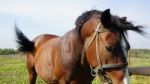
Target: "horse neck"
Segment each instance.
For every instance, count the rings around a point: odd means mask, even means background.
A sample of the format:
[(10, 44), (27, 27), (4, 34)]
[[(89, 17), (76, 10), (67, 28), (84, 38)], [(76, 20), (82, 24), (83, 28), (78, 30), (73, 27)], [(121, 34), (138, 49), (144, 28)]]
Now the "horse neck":
[(77, 29), (74, 29), (70, 31), (65, 34), (62, 38), (62, 44), (61, 42), (62, 49), (61, 49), (63, 53), (63, 55), (68, 55), (68, 53), (70, 57), (76, 59), (77, 60), (81, 58), (81, 55), (80, 57), (83, 45), (83, 43), (81, 37), (77, 31), (75, 30)]
[[(80, 35), (79, 32), (78, 32), (74, 29), (70, 31), (65, 34), (62, 38), (62, 40), (63, 40), (61, 44), (62, 48), (61, 46), (62, 55), (63, 59), (62, 57), (63, 62), (62, 63), (66, 65), (75, 71), (77, 71), (77, 73), (79, 73), (79, 74), (71, 73), (76, 76), (77, 75), (82, 78), (86, 76), (87, 77), (89, 78), (91, 76), (90, 72), (90, 68), (88, 63), (86, 59), (84, 65), (81, 65), (81, 55), (84, 43), (83, 40)], [(83, 74), (80, 74), (81, 72)]]

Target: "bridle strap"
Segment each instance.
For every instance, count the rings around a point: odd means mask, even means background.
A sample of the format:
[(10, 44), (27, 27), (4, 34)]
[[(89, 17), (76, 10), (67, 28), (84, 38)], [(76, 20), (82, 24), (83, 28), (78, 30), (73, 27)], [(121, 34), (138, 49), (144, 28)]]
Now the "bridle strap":
[[(99, 37), (98, 39), (99, 34), (98, 30), (95, 31), (96, 33), (96, 56), (98, 65), (102, 65), (101, 58), (100, 60), (99, 54), (99, 50), (98, 52), (99, 49), (99, 45), (98, 47), (99, 43), (98, 44), (99, 40)], [(101, 25), (97, 28), (98, 29), (102, 26)]]
[(102, 27), (101, 23), (99, 23), (96, 29), (92, 38), (91, 38), (89, 43), (85, 49), (85, 52), (87, 52), (89, 47), (90, 47), (96, 36), (98, 37), (98, 34), (101, 33), (106, 32), (110, 32), (110, 31)]
[[(97, 32), (94, 32), (94, 34), (92, 38), (91, 38), (89, 43), (85, 49), (85, 51), (86, 53), (94, 40), (96, 36)], [(99, 29), (100, 25), (99, 23), (96, 29), (96, 31)]]
[(119, 68), (124, 67), (128, 65), (128, 63), (120, 63), (118, 64), (111, 64), (101, 65), (103, 69), (104, 69), (117, 68)]

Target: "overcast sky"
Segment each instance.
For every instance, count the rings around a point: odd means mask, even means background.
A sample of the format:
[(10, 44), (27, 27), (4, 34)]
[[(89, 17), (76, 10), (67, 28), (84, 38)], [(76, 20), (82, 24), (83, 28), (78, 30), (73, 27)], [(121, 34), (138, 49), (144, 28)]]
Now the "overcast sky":
[(30, 40), (34, 39), (37, 36), (41, 34), (48, 33), (52, 34), (61, 35), (61, 36), (66, 32), (70, 30), (75, 27), (74, 23), (77, 17), (83, 13), (84, 12), (93, 9), (101, 10), (102, 11), (108, 8), (112, 9), (111, 10), (111, 13), (120, 16), (124, 16), (128, 17), (128, 20), (131, 21), (136, 24), (144, 25), (146, 28), (145, 30), (148, 34), (144, 37), (133, 32), (129, 32), (129, 41), (131, 45), (131, 48), (149, 48), (150, 50), (150, 10), (149, 12), (150, 4), (149, 6), (150, 1), (148, 0), (0, 0), (0, 48), (16, 48), (15, 37), (14, 30), (14, 26), (15, 22), (16, 22), (18, 26)]

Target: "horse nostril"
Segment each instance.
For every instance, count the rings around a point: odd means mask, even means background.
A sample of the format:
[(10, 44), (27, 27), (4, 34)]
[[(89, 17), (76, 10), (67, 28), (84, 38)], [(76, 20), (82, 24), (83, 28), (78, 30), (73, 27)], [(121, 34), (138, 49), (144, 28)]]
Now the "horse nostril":
[(105, 46), (106, 49), (110, 52), (114, 51), (113, 50), (113, 47), (111, 46)]

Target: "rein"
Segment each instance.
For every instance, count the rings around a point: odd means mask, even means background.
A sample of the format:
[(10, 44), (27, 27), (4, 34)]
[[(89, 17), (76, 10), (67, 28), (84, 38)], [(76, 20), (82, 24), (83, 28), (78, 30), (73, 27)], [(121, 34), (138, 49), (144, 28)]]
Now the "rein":
[(96, 57), (98, 65), (96, 68), (93, 68), (90, 64), (91, 71), (91, 75), (94, 77), (98, 75), (101, 75), (104, 79), (105, 82), (109, 84), (112, 84), (112, 81), (106, 73), (104, 69), (117, 68), (119, 68), (124, 67), (128, 65), (128, 63), (124, 63), (112, 64), (102, 64), (99, 53), (99, 46), (98, 48), (99, 45), (98, 40), (99, 42), (99, 37), (98, 39), (99, 33), (108, 32), (109, 32), (111, 31), (103, 27), (101, 23), (99, 23), (95, 31), (93, 36), (90, 40), (89, 43), (85, 49), (84, 54), (85, 56), (86, 54), (86, 53), (93, 42), (95, 38), (96, 40)]

